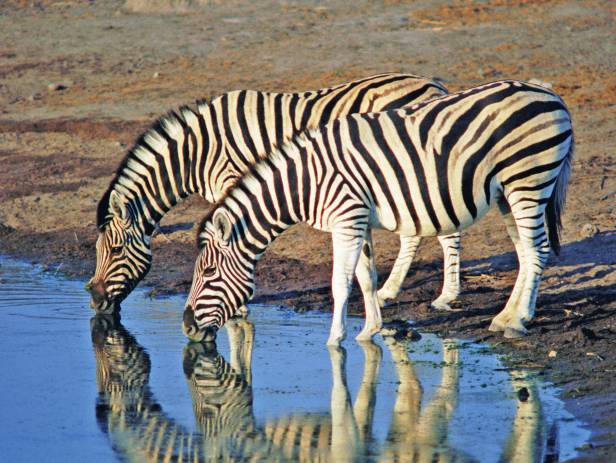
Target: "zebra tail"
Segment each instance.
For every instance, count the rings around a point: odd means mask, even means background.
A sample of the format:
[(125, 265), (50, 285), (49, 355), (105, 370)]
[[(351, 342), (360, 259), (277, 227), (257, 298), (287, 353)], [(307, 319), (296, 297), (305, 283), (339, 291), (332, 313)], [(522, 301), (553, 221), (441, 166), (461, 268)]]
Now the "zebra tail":
[(547, 204), (545, 213), (548, 231), (548, 235), (550, 246), (556, 255), (560, 255), (560, 238), (562, 227), (561, 215), (564, 209), (566, 198), (566, 192), (571, 171), (571, 167), (574, 155), (574, 141), (572, 136), (571, 142), (568, 153), (563, 161), (562, 167), (558, 175), (554, 189), (550, 198)]

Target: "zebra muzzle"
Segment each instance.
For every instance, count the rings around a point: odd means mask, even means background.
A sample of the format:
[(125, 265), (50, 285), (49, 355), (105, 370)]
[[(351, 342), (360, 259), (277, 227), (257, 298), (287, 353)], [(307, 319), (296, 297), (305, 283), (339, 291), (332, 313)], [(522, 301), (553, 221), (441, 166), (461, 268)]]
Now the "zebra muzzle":
[(183, 332), (191, 341), (198, 342), (213, 342), (215, 341), (218, 328), (215, 326), (208, 326), (203, 328), (199, 328), (194, 317), (194, 313), (191, 307), (187, 307), (183, 315)]

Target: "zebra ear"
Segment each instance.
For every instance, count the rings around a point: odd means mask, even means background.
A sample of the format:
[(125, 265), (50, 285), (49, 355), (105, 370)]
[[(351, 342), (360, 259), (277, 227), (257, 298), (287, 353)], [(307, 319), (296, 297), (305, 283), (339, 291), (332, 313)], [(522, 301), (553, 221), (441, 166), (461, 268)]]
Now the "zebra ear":
[(231, 236), (232, 228), (232, 224), (229, 216), (227, 212), (221, 209), (217, 209), (214, 213), (212, 217), (212, 222), (216, 231), (217, 237), (223, 241), (227, 244)]
[(130, 214), (127, 206), (120, 195), (114, 190), (110, 191), (109, 204), (110, 209), (113, 213), (118, 216), (124, 220), (130, 219)]

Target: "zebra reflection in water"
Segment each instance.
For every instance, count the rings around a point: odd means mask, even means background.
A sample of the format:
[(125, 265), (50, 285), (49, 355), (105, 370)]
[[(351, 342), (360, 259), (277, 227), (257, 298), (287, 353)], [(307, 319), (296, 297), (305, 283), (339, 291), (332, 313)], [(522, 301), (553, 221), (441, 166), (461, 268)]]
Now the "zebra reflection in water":
[[(96, 415), (101, 429), (108, 437), (114, 450), (122, 460), (137, 461), (394, 461), (432, 462), (473, 461), (471, 457), (453, 448), (448, 441), (450, 423), (458, 402), (459, 378), (459, 352), (454, 341), (445, 340), (443, 346), (443, 366), (440, 384), (428, 403), (422, 404), (423, 390), (408, 353), (408, 345), (386, 337), (386, 347), (394, 362), (398, 383), (389, 429), (382, 444), (373, 435), (373, 422), (382, 354), (381, 347), (371, 342), (360, 343), (365, 357), (363, 375), (354, 405), (347, 385), (346, 370), (346, 351), (339, 347), (329, 347), (332, 375), (331, 404), (330, 413), (299, 413), (268, 420), (261, 426), (254, 417), (251, 367), (254, 327), (248, 320), (235, 320), (227, 325), (230, 348), (230, 364), (219, 354), (213, 344), (188, 344), (184, 350), (183, 367), (192, 400), (198, 432), (192, 433), (163, 412), (148, 386), (151, 366), (148, 353), (122, 325), (118, 317), (98, 315), (91, 320), (92, 337), (97, 367), (98, 398), (96, 404)], [(549, 448), (536, 385), (530, 376), (515, 373), (511, 378), (515, 390), (525, 387), (529, 393), (527, 400), (519, 403), (508, 440), (500, 456), (503, 461), (556, 461), (559, 457)]]

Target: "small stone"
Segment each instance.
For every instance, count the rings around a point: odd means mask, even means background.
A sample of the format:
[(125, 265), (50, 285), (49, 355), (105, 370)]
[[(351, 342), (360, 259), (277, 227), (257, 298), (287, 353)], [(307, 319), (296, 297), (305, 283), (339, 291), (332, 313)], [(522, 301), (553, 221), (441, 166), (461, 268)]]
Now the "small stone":
[(552, 350), (548, 353), (548, 357), (551, 358), (555, 358), (557, 355), (557, 351), (553, 350)]
[(599, 231), (598, 227), (594, 224), (591, 223), (587, 223), (582, 226), (580, 235), (585, 238), (589, 238), (599, 233)]
[(528, 389), (525, 387), (520, 388), (517, 393), (519, 401), (524, 402), (526, 402), (528, 399), (530, 395)]
[(59, 91), (66, 90), (68, 87), (68, 85), (64, 83), (49, 83), (47, 87), (48, 90), (51, 91)]
[(152, 76), (154, 78), (158, 78), (160, 75), (161, 74), (157, 71), (158, 72), (154, 72)]
[(421, 340), (422, 337), (420, 333), (416, 330), (411, 328), (407, 332), (405, 336), (405, 339), (415, 342)]

